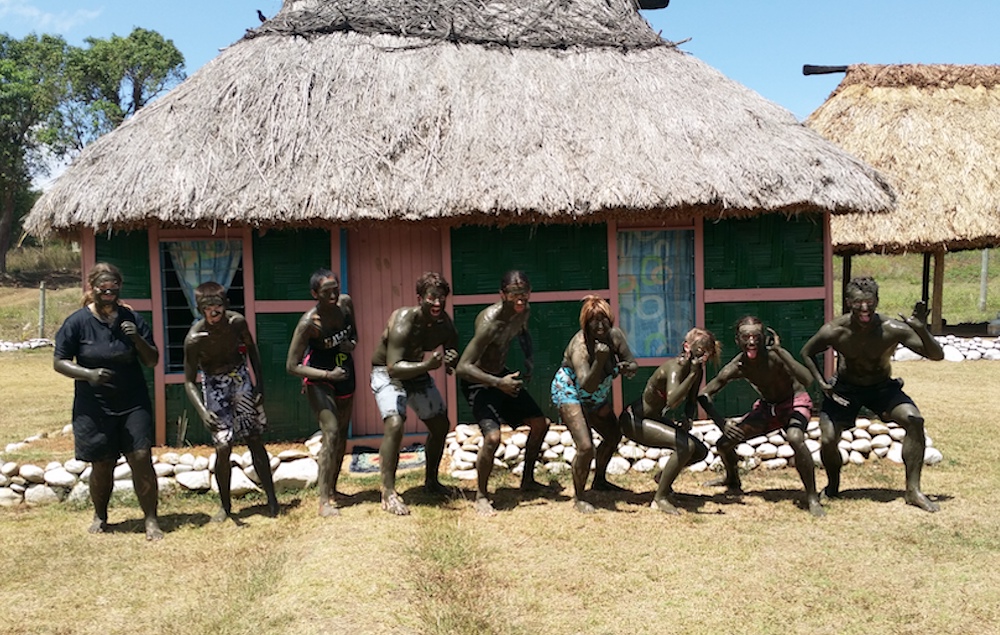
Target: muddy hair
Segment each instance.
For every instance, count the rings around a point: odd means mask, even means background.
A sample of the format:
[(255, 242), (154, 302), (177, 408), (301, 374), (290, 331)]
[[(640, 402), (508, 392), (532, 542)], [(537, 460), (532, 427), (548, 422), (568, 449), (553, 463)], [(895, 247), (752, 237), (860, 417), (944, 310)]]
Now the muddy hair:
[(614, 323), (614, 317), (609, 303), (603, 298), (597, 295), (586, 295), (582, 300), (582, 305), (579, 318), (580, 326), (581, 330), (586, 334), (586, 324), (591, 320), (597, 318), (604, 317), (608, 319), (612, 326)]
[(325, 268), (319, 268), (310, 276), (310, 290), (313, 292), (318, 292), (323, 280), (329, 278), (333, 278), (339, 282), (339, 277), (330, 270)]
[(418, 297), (423, 298), (428, 290), (433, 289), (437, 289), (445, 296), (450, 295), (451, 289), (449, 284), (440, 273), (432, 272), (425, 272), (416, 280), (416, 290)]
[(734, 325), (734, 329), (738, 335), (740, 327), (746, 325), (759, 325), (763, 328), (764, 326), (762, 321), (757, 316), (751, 315), (745, 315), (738, 320)]
[(703, 342), (708, 350), (713, 351), (709, 358), (710, 360), (717, 363), (719, 361), (722, 351), (722, 344), (717, 340), (712, 332), (705, 329), (694, 327), (685, 336), (684, 342), (690, 345)]
[(200, 308), (204, 299), (210, 297), (217, 296), (222, 298), (224, 307), (228, 309), (228, 300), (225, 289), (220, 283), (213, 281), (207, 281), (197, 286), (194, 290), (194, 296), (196, 307)]
[(872, 294), (877, 300), (878, 296), (878, 283), (870, 276), (854, 277), (845, 285), (845, 296), (852, 290), (856, 290), (866, 294)]
[(82, 299), (81, 305), (86, 306), (95, 300), (95, 292), (99, 279), (103, 277), (111, 277), (115, 279), (120, 287), (123, 286), (123, 277), (121, 272), (115, 265), (105, 262), (97, 262), (88, 273), (87, 279), (88, 289)]
[(523, 284), (530, 292), (531, 285), (526, 273), (520, 270), (509, 270), (502, 278), (500, 284), (500, 291), (505, 293), (508, 287), (517, 284)]

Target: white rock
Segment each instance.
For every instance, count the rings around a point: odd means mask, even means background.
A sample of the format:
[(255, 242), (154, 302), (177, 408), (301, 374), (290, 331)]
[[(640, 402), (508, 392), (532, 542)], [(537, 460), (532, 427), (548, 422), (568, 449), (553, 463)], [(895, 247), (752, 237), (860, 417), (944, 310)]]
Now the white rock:
[(768, 442), (759, 445), (756, 449), (756, 455), (763, 460), (775, 458), (778, 450), (776, 446)]
[(876, 436), (889, 433), (890, 427), (881, 422), (873, 422), (868, 428), (867, 430), (873, 439)]
[(577, 455), (577, 449), (573, 446), (567, 446), (563, 452), (562, 456), (563, 460), (569, 463), (573, 462)]
[(73, 487), (77, 480), (77, 476), (71, 473), (61, 466), (60, 467), (46, 471), (44, 476), (46, 484), (52, 487), (57, 487), (69, 489)]
[(505, 452), (505, 447), (502, 442), (497, 445), (496, 451), (495, 449), (494, 454), (494, 458), (498, 459), (502, 459)]
[(625, 445), (619, 448), (618, 453), (622, 458), (630, 460), (636, 460), (645, 457), (645, 451), (633, 445)]
[(630, 461), (618, 456), (613, 456), (610, 461), (607, 468), (607, 474), (614, 475), (619, 475), (628, 472), (631, 467)]
[(473, 469), (469, 469), (465, 470), (455, 470), (450, 473), (451, 477), (460, 480), (472, 481), (477, 480), (478, 475), (477, 470)]
[(471, 462), (458, 460), (453, 458), (450, 465), (453, 470), (459, 471), (463, 471), (475, 468), (475, 462)]
[(559, 443), (564, 446), (573, 446), (574, 444), (572, 434), (568, 431), (563, 431), (560, 435), (560, 439)]
[(209, 490), (211, 487), (211, 474), (207, 469), (205, 470), (180, 472), (176, 474), (175, 479), (178, 484), (188, 490), (196, 491), (200, 492)]
[(131, 479), (127, 480), (121, 480), (113, 481), (113, 487), (112, 489), (113, 493), (121, 493), (134, 495), (135, 488), (134, 483)]
[(22, 450), (27, 444), (20, 442), (13, 442), (15, 443), (10, 443), (5, 446), (5, 452), (10, 453), (16, 452)]
[(944, 353), (944, 361), (957, 362), (965, 361), (965, 357), (958, 348), (950, 344), (942, 346)]
[(849, 450), (848, 450), (843, 447), (838, 447), (839, 451), (841, 455), (841, 460), (842, 464), (848, 463), (850, 458)]
[(662, 453), (660, 448), (647, 448), (644, 454), (644, 458), (649, 459), (654, 461), (658, 460)]
[(545, 470), (552, 474), (557, 474), (569, 470), (570, 466), (566, 463), (562, 461), (553, 461), (545, 464), (544, 467)]
[(879, 447), (873, 448), (872, 455), (873, 455), (879, 458), (883, 458), (887, 456), (890, 446)]
[(807, 431), (807, 438), (816, 440), (821, 438), (821, 431), (818, 427), (816, 428), (812, 428)]
[(869, 439), (860, 438), (854, 440), (850, 445), (851, 451), (866, 455), (870, 453), (872, 449), (872, 445)]
[(66, 424), (61, 430), (61, 434), (66, 435), (68, 435), (72, 433), (72, 423), (68, 424)]
[(750, 446), (755, 448), (767, 442), (767, 438), (764, 436), (758, 436), (746, 440), (745, 443)]
[(173, 466), (174, 470), (174, 474), (185, 473), (193, 471), (193, 466), (184, 464), (178, 463)]
[(179, 463), (186, 465), (193, 466), (195, 461), (195, 457), (192, 453), (188, 452), (183, 454), (179, 457)]
[(193, 471), (209, 470), (209, 458), (202, 456), (198, 456), (192, 465)]
[(737, 445), (735, 451), (738, 457), (747, 458), (754, 456), (755, 449), (747, 443), (741, 443)]
[(708, 463), (703, 460), (694, 463), (688, 466), (688, 470), (694, 473), (703, 472), (708, 469)]
[(790, 444), (786, 444), (778, 447), (777, 456), (779, 458), (789, 459), (793, 457), (795, 453), (794, 449)]
[(810, 438), (805, 440), (806, 446), (810, 453), (818, 452), (821, 446), (820, 442), (816, 440)]
[(500, 460), (494, 457), (493, 462), (494, 467), (504, 468), (504, 469), (508, 466)]
[(882, 433), (884, 434), (879, 434), (873, 437), (871, 441), (871, 446), (873, 449), (884, 448), (888, 448), (892, 443), (892, 439), (890, 435), (886, 433)]
[(171, 495), (180, 489), (175, 479), (171, 478), (160, 477), (157, 478), (158, 494), (160, 496), (164, 496)]
[(66, 500), (73, 503), (86, 503), (90, 501), (90, 496), (89, 485), (81, 481), (76, 484), (69, 493)]
[(886, 455), (886, 458), (895, 463), (899, 464), (903, 464), (902, 448), (902, 444), (895, 441), (890, 447)]
[(721, 431), (716, 428), (714, 428), (703, 435), (703, 440), (707, 445), (714, 446), (723, 435)]
[(471, 440), (464, 443), (460, 446), (460, 450), (463, 451), (470, 452), (478, 454), (478, 452), (480, 445), (475, 442), (477, 440)]
[(453, 461), (474, 465), (478, 457), (478, 453), (462, 450), (453, 455)]
[(815, 466), (822, 469), (823, 466), (820, 453), (817, 450), (812, 453), (812, 458)]
[(32, 483), (37, 484), (44, 483), (44, 476), (45, 472), (41, 467), (34, 465), (27, 464), (19, 467), (18, 476), (24, 479), (26, 483)]
[(6, 487), (10, 481), (10, 477), (7, 476), (0, 473), (0, 487)]
[(56, 503), (60, 500), (59, 496), (55, 490), (48, 486), (43, 484), (35, 484), (28, 487), (24, 493), (24, 503), (30, 506), (35, 506)]
[(555, 461), (561, 458), (562, 455), (550, 448), (543, 451), (542, 454), (542, 458), (546, 461)]
[(157, 477), (168, 477), (174, 475), (174, 466), (168, 463), (162, 463), (158, 462), (153, 465), (154, 471)]
[(983, 358), (983, 353), (979, 351), (975, 350), (971, 350), (965, 353), (965, 359), (969, 361), (977, 361)]
[(862, 439), (871, 440), (872, 436), (869, 431), (869, 430), (858, 428), (853, 431), (855, 441), (858, 439)]
[(508, 443), (504, 449), (504, 453), (503, 458), (505, 462), (509, 462), (514, 460), (520, 455), (521, 449), (512, 443)]
[(996, 361), (1000, 360), (1000, 350), (994, 348), (984, 352), (982, 358), (984, 360), (992, 361)]
[(917, 361), (923, 359), (922, 356), (910, 350), (903, 346), (899, 346), (893, 356), (894, 361), (902, 362), (913, 361)]
[(276, 491), (300, 490), (316, 484), (318, 477), (318, 463), (311, 458), (303, 458), (290, 461), (282, 461), (273, 474), (274, 487)]
[(65, 461), (64, 468), (71, 473), (78, 475), (82, 474), (89, 464), (87, 462), (77, 460), (76, 458)]
[(92, 466), (88, 464), (84, 471), (79, 475), (79, 479), (81, 482), (88, 483), (92, 472)]
[(930, 436), (925, 434), (925, 446), (933, 446), (933, 442), (931, 437)]
[(854, 438), (853, 432), (850, 430), (844, 430), (841, 434), (841, 438), (842, 442), (850, 443)]
[(889, 429), (889, 434), (893, 441), (902, 441), (905, 436), (905, 429), (898, 427), (893, 427)]
[(561, 435), (559, 432), (552, 430), (548, 430), (544, 437), (544, 443), (546, 443), (550, 446), (552, 446), (560, 443)]
[(57, 461), (51, 461), (45, 466), (44, 470), (47, 472), (59, 468), (63, 467), (61, 463)]
[(658, 468), (662, 470), (665, 466), (669, 459), (669, 455), (665, 455), (658, 459), (657, 464)]
[(0, 473), (8, 477), (18, 473), (19, 467), (18, 463), (14, 462), (5, 462), (0, 469)]
[(301, 460), (311, 460), (311, 457), (309, 453), (299, 449), (285, 449), (276, 456), (283, 462), (293, 462)]
[(842, 439), (838, 442), (838, 446), (841, 450), (848, 451), (850, 450), (851, 442), (851, 441)]
[(647, 472), (651, 471), (655, 469), (657, 464), (655, 460), (647, 458), (642, 458), (635, 463), (632, 467), (633, 470), (637, 472)]
[(127, 463), (118, 465), (114, 468), (113, 475), (114, 480), (122, 480), (131, 479), (132, 475), (132, 471), (130, 466)]
[(13, 477), (12, 482), (7, 486), (12, 490), (23, 497), (23, 492), (27, 489), (27, 485), (23, 483), (17, 483), (13, 482)]
[(927, 465), (935, 465), (939, 463), (943, 460), (943, 454), (938, 449), (931, 447), (926, 447), (924, 454), (924, 463)]
[[(231, 477), (230, 489), (232, 496), (237, 497), (245, 496), (248, 492), (260, 491), (258, 487), (249, 479), (242, 469), (234, 466), (232, 470)], [(218, 486), (217, 479), (213, 478), (211, 483), (213, 491), (218, 491)]]
[(512, 434), (509, 440), (509, 443), (521, 449), (525, 448), (528, 438), (526, 434), (519, 432)]
[(761, 465), (765, 469), (771, 470), (784, 468), (788, 466), (788, 460), (785, 458), (774, 458), (767, 460), (763, 461)]
[(788, 443), (782, 433), (778, 432), (779, 433), (773, 433), (767, 436), (767, 442), (777, 447)]
[(524, 471), (525, 465), (523, 461), (510, 470), (512, 475), (518, 476), (522, 475)]
[(548, 449), (554, 453), (558, 456), (562, 456), (566, 448), (567, 447), (560, 443), (553, 446)]
[(16, 506), (22, 503), (23, 499), (22, 495), (7, 487), (0, 488), (0, 507), (11, 507)]
[(180, 462), (180, 455), (175, 452), (166, 452), (158, 456), (158, 461), (162, 463), (168, 463), (172, 465), (175, 465)]
[(849, 454), (848, 461), (855, 465), (863, 465), (865, 461), (865, 456), (859, 452), (852, 450)]

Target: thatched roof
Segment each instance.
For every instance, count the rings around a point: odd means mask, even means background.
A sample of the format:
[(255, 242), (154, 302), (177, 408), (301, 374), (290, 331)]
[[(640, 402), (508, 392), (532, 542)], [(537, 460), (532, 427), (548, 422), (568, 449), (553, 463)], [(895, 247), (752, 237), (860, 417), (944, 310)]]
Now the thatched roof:
[(452, 0), (288, 0), (280, 13), (114, 131), (89, 146), (36, 205), (25, 224), (36, 235), (82, 227), (121, 229), (153, 223), (182, 226), (243, 222), (255, 225), (424, 221), (442, 223), (567, 222), (636, 216), (744, 215), (807, 210), (882, 211), (892, 207), (892, 192), (877, 173), (796, 121), (791, 114), (658, 37), (636, 11), (633, 0), (519, 0), (479, 2)]
[(853, 65), (835, 91), (807, 120), (805, 124), (877, 168), (891, 183), (899, 198), (896, 212), (880, 215), (844, 215), (833, 218), (831, 230), (835, 250), (840, 253), (876, 252), (880, 253), (923, 252), (994, 247), (1000, 245), (1000, 66), (920, 65)]

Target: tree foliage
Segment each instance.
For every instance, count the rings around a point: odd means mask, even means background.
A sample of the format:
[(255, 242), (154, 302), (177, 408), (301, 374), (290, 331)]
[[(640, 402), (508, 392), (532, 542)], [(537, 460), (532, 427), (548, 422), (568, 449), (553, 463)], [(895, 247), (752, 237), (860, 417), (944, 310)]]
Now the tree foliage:
[(87, 38), (84, 47), (69, 46), (60, 36), (30, 34), (19, 41), (0, 32), (0, 273), (6, 272), (6, 255), (11, 245), (15, 223), (19, 216), (17, 204), (30, 189), (32, 178), (46, 175), (49, 163), (78, 151), (99, 136), (115, 128), (159, 95), (184, 79), (184, 58), (174, 44), (155, 31), (137, 28), (125, 38), (113, 34), (109, 39)]

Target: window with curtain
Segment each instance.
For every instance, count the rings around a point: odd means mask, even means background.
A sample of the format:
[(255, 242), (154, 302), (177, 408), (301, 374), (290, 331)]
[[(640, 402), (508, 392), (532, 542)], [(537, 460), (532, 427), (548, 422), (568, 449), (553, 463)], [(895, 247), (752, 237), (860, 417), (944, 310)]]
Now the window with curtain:
[(680, 352), (684, 336), (695, 323), (694, 231), (689, 229), (673, 230), (624, 230), (618, 232), (617, 241), (618, 260), (619, 326), (627, 334), (630, 347), (637, 358), (673, 356)]
[(191, 325), (200, 318), (194, 299), (194, 289), (203, 282), (214, 281), (226, 288), (231, 310), (244, 312), (244, 297), (242, 255), (242, 242), (238, 240), (214, 240), (165, 241), (160, 243), (161, 279), (163, 298), (165, 333), (165, 368), (167, 372), (183, 372), (183, 341)]

